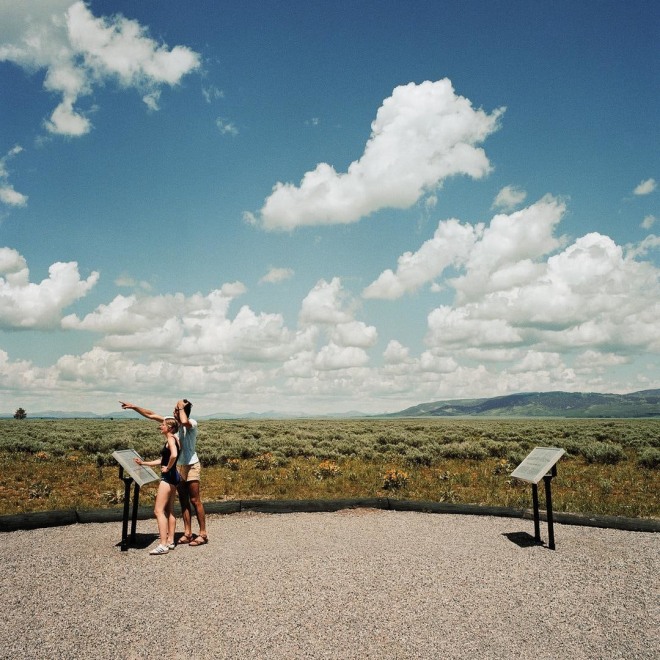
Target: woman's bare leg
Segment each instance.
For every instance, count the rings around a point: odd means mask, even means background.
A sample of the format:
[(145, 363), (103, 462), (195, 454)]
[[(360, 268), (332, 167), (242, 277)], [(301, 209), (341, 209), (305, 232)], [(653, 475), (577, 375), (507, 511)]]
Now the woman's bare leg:
[(169, 545), (174, 543), (174, 539), (176, 527), (176, 519), (174, 515), (174, 501), (176, 496), (177, 490), (176, 486), (171, 485), (166, 511), (167, 519), (168, 523), (167, 528), (167, 544)]
[(168, 515), (166, 511), (171, 492), (172, 486), (164, 481), (161, 481), (158, 488), (154, 507), (154, 511), (158, 526), (160, 540), (160, 544), (167, 545), (168, 529)]

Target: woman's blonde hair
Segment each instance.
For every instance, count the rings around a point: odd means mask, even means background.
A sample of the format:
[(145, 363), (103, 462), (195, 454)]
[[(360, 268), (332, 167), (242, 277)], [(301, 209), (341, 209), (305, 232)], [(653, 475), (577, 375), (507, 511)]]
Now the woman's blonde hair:
[(179, 426), (177, 422), (174, 418), (166, 418), (165, 417), (164, 422), (167, 427), (169, 432), (174, 434), (178, 432)]

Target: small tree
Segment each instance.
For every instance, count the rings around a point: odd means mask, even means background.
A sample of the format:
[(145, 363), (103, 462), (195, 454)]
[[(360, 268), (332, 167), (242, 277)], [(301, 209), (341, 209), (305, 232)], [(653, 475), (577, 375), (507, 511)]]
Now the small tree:
[(18, 408), (14, 414), (14, 418), (17, 419), (25, 419), (27, 416), (27, 412), (22, 408)]

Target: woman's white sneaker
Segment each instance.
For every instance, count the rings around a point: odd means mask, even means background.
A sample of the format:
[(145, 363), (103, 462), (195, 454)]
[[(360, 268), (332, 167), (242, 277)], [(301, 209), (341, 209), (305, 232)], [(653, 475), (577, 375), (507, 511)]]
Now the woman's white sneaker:
[(159, 544), (157, 547), (149, 552), (150, 555), (161, 555), (169, 553), (169, 549), (167, 545)]

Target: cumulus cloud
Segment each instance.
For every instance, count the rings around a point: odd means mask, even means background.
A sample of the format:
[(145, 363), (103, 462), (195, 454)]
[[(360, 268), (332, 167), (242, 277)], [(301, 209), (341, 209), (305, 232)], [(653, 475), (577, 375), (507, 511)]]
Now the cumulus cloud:
[(335, 277), (329, 283), (321, 279), (308, 294), (302, 302), (299, 318), (300, 323), (304, 325), (314, 324), (333, 325), (349, 322), (353, 320), (351, 311), (346, 308), (347, 295), (342, 286), (340, 278)]
[[(377, 413), (396, 410), (425, 401), (554, 389), (592, 391), (629, 391), (657, 386), (650, 378), (660, 363), (660, 270), (643, 255), (660, 245), (658, 237), (648, 236), (638, 245), (619, 246), (608, 236), (592, 232), (569, 242), (559, 236), (559, 222), (565, 211), (562, 201), (548, 196), (515, 213), (495, 215), (489, 224), (468, 225), (455, 220), (441, 222), (431, 242), (440, 236), (448, 253), (456, 256), (445, 272), (431, 276), (445, 287), (442, 304), (428, 313), (424, 350), (416, 352), (400, 341), (397, 324), (377, 327), (357, 317), (362, 310), (341, 279), (319, 280), (301, 301), (297, 326), (288, 327), (282, 314), (260, 312), (245, 305), (233, 309), (247, 288), (240, 282), (230, 282), (209, 293), (117, 296), (88, 314), (65, 316), (60, 325), (69, 332), (98, 334), (97, 346), (83, 354), (61, 356), (53, 366), (41, 368), (0, 351), (0, 388), (21, 394), (16, 406), (31, 406), (33, 400), (69, 401), (68, 409), (76, 409), (94, 392), (103, 402), (100, 412), (107, 412), (128, 386), (155, 409), (159, 399), (170, 405), (183, 392), (194, 397), (197, 409), (208, 411), (286, 410), (323, 413), (354, 409)], [(3, 295), (9, 288), (20, 301), (30, 280), (27, 262), (17, 251), (7, 248), (0, 249), (0, 310), (5, 328), (8, 305)], [(420, 261), (448, 263), (446, 253)], [(51, 327), (59, 325), (57, 313)], [(34, 302), (26, 306), (34, 314)]]
[(76, 300), (85, 296), (97, 282), (99, 277), (98, 272), (94, 272), (85, 280), (80, 279), (77, 262), (55, 263), (49, 267), (49, 277), (38, 283), (29, 282), (29, 270), (25, 259), (14, 249), (3, 247), (0, 251), (0, 328), (9, 329), (54, 329), (59, 327), (62, 311)]
[(657, 182), (652, 178), (644, 180), (637, 185), (633, 191), (633, 194), (639, 196), (647, 195), (655, 191), (657, 186)]
[(498, 214), (493, 217), (480, 238), (475, 244), (464, 265), (466, 273), (451, 282), (458, 292), (460, 300), (469, 300), (475, 296), (479, 297), (484, 290), (494, 291), (509, 288), (534, 276), (539, 272), (539, 259), (555, 250), (563, 244), (564, 238), (554, 236), (554, 231), (566, 210), (565, 203), (547, 194), (539, 201), (525, 208), (510, 214)]
[(350, 346), (364, 348), (368, 348), (374, 345), (377, 340), (377, 329), (373, 326), (369, 326), (360, 321), (353, 321), (345, 323), (340, 323), (335, 326), (332, 333), (333, 342), (340, 346), (346, 347)]
[(290, 268), (274, 268), (269, 269), (268, 273), (262, 277), (259, 281), (259, 283), (278, 283), (285, 280), (292, 278), (295, 272)]
[[(580, 348), (615, 354), (641, 350), (655, 352), (660, 348), (660, 340), (653, 329), (660, 323), (660, 272), (649, 262), (639, 262), (632, 251), (625, 252), (608, 237), (595, 232), (579, 238), (563, 250), (536, 264), (535, 268), (521, 269), (516, 278), (505, 278), (494, 287), (487, 278), (481, 276), (474, 278), (469, 269), (481, 269), (481, 265), (470, 260), (465, 265), (466, 275), (452, 280), (457, 292), (455, 306), (444, 305), (434, 310), (428, 316), (427, 342), (438, 355), (449, 352), (453, 355), (462, 354), (465, 348), (480, 349), (526, 348), (539, 354), (571, 351)], [(461, 286), (467, 280), (473, 280), (469, 299), (462, 295)], [(528, 362), (523, 362), (520, 370), (529, 371)], [(498, 272), (509, 270), (503, 261)]]
[(369, 359), (367, 353), (361, 348), (350, 346), (337, 346), (334, 342), (320, 348), (313, 365), (318, 369), (335, 371), (333, 370), (347, 369), (364, 366), (368, 363)]
[(136, 22), (120, 15), (96, 18), (84, 2), (65, 0), (24, 0), (19, 3), (3, 3), (0, 7), (0, 60), (13, 62), (30, 72), (45, 70), (44, 89), (60, 95), (61, 100), (44, 125), (50, 133), (72, 136), (83, 136), (92, 128), (89, 119), (76, 105), (80, 99), (93, 93), (94, 87), (111, 80), (123, 88), (134, 88), (141, 92), (145, 103), (152, 111), (157, 109), (162, 86), (175, 86), (189, 73), (200, 67), (200, 56), (186, 46), (176, 46), (171, 49), (148, 36), (147, 29)]
[(363, 297), (368, 298), (395, 299), (415, 290), (441, 275), (446, 268), (466, 261), (479, 236), (483, 231), (482, 224), (475, 227), (468, 224), (463, 225), (457, 220), (451, 219), (439, 223), (433, 238), (425, 242), (416, 253), (406, 252), (398, 258), (398, 266), (396, 272), (388, 269), (363, 291)]
[(76, 314), (65, 317), (62, 322), (63, 327), (70, 330), (86, 330), (102, 335), (98, 347), (111, 351), (149, 354), (188, 364), (203, 364), (211, 358), (213, 362), (240, 360), (251, 362), (282, 361), (303, 348), (309, 349), (315, 337), (313, 329), (294, 331), (287, 329), (280, 314), (255, 313), (247, 306), (242, 307), (233, 319), (228, 314), (230, 303), (245, 292), (245, 286), (235, 281), (205, 295), (197, 294), (187, 297), (182, 294), (155, 296), (117, 296), (111, 303), (102, 305), (81, 319)]
[(514, 186), (509, 185), (502, 188), (498, 193), (492, 205), (493, 209), (511, 210), (523, 203), (527, 196), (525, 191)]
[(15, 145), (6, 155), (0, 159), (0, 202), (10, 206), (21, 207), (26, 205), (28, 200), (27, 196), (15, 190), (13, 185), (8, 182), (9, 172), (7, 168), (7, 161), (23, 151), (21, 145)]
[(383, 102), (371, 127), (371, 134), (361, 157), (349, 165), (346, 173), (338, 173), (330, 164), (321, 163), (312, 171), (306, 173), (299, 186), (289, 183), (277, 183), (255, 221), (267, 230), (291, 230), (299, 226), (357, 222), (361, 218), (383, 208), (408, 208), (428, 192), (437, 189), (447, 177), (462, 174), (480, 179), (491, 170), (484, 150), (477, 146), (498, 128), (498, 121), (504, 109), (496, 110), (490, 114), (473, 108), (469, 99), (456, 95), (449, 79), (433, 82), (413, 83), (395, 88), (391, 96)]
[(506, 288), (538, 271), (538, 259), (556, 249), (561, 243), (561, 239), (554, 237), (553, 233), (565, 210), (565, 204), (551, 196), (546, 196), (533, 205), (509, 215), (501, 214), (494, 216), (487, 228), (482, 222), (476, 225), (462, 224), (456, 219), (441, 221), (432, 239), (425, 242), (417, 252), (407, 252), (399, 257), (397, 271), (386, 270), (362, 292), (365, 298), (394, 299), (411, 292), (441, 276), (448, 267), (464, 267), (466, 272), (451, 282), (465, 299), (487, 287), (491, 289)]
[(410, 352), (409, 348), (404, 346), (397, 340), (390, 340), (383, 354), (383, 357), (386, 364), (395, 365), (405, 363), (409, 360)]

